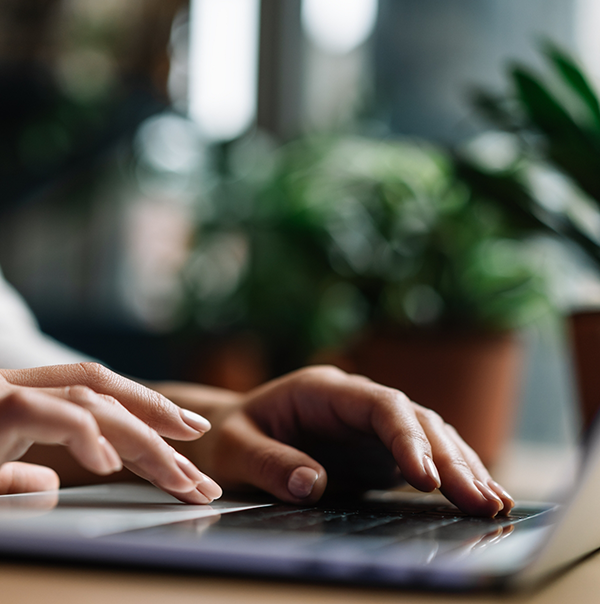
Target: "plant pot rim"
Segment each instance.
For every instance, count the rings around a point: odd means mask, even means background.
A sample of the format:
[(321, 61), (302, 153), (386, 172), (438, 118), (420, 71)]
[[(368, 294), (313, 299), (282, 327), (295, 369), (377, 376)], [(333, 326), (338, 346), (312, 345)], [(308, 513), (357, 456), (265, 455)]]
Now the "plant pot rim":
[(571, 318), (584, 317), (589, 317), (600, 316), (600, 307), (596, 306), (590, 306), (588, 307), (582, 307), (575, 310), (571, 310), (568, 316)]

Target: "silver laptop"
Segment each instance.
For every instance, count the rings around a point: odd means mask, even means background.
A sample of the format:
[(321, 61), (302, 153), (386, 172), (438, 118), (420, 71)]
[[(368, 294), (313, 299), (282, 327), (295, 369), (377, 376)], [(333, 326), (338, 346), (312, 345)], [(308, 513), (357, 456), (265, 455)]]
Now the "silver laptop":
[(359, 500), (327, 501), (313, 507), (296, 507), (271, 501), (222, 500), (202, 506), (185, 505), (147, 484), (115, 484), (64, 489), (55, 492), (0, 496), (0, 556), (156, 567), (189, 571), (229, 573), (296, 579), (459, 590), (516, 588), (531, 585), (600, 548), (600, 522), (595, 521), (600, 494), (600, 422), (596, 422), (582, 451), (578, 476), (564, 477), (573, 483), (562, 503), (519, 503), (509, 516), (492, 519), (468, 517), (439, 496), (391, 491)]

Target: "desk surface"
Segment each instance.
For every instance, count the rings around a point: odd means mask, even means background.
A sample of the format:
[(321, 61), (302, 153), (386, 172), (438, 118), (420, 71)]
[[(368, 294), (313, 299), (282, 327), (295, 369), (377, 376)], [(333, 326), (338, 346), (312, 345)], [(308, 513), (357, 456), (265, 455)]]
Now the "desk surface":
[(600, 587), (600, 555), (594, 555), (539, 589), (530, 593), (506, 595), (450, 595), (316, 585), (307, 585), (249, 580), (136, 572), (78, 569), (28, 565), (0, 564), (0, 601), (5, 604), (164, 604), (172, 602), (179, 604), (231, 604), (235, 603), (254, 604), (382, 604), (386, 603), (419, 604), (482, 604), (511, 602), (517, 604), (562, 604), (569, 602), (580, 604), (597, 604)]
[[(5, 604), (165, 604), (172, 602), (179, 604), (231, 604), (241, 602), (245, 604), (361, 604), (397, 603), (408, 604), (475, 604), (508, 602), (522, 604), (597, 604), (600, 590), (600, 553), (592, 556), (536, 591), (509, 595), (458, 595), (417, 593), (399, 590), (377, 590), (352, 587), (325, 586), (213, 577), (198, 577), (154, 572), (122, 571), (22, 564), (0, 563), (0, 603)], [(531, 451), (517, 451), (498, 472), (506, 475), (505, 483), (522, 498), (555, 489), (556, 485), (548, 482), (548, 478), (558, 478), (572, 471), (572, 461), (562, 452), (559, 456), (544, 452), (540, 456)], [(512, 466), (517, 459), (518, 472)]]

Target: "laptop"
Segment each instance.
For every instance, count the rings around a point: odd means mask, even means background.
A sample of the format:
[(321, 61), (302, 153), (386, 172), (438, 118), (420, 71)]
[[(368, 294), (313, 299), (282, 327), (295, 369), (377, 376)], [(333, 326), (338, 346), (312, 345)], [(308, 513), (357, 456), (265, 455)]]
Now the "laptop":
[(532, 585), (600, 548), (600, 523), (594, 521), (600, 494), (600, 431), (597, 423), (584, 449), (580, 469), (564, 501), (557, 503), (518, 503), (509, 516), (492, 519), (468, 517), (439, 495), (381, 491), (359, 500), (326, 501), (311, 507), (296, 507), (269, 500), (220, 500), (204, 506), (185, 505), (148, 484), (112, 484), (62, 489), (56, 492), (0, 496), (0, 555), (12, 559), (16, 557), (152, 567), (206, 573), (222, 573), (312, 581), (323, 581), (444, 590), (510, 589)]

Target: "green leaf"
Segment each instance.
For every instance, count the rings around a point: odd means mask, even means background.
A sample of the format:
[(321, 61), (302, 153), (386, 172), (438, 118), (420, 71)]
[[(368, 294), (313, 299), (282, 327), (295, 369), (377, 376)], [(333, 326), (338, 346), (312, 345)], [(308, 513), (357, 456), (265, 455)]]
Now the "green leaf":
[(552, 137), (560, 137), (565, 140), (576, 140), (585, 146), (587, 142), (585, 135), (574, 121), (569, 113), (532, 73), (521, 67), (515, 67), (512, 72), (518, 95), (531, 121), (541, 130)]
[(600, 140), (581, 129), (562, 105), (544, 86), (535, 76), (518, 66), (512, 73), (518, 92), (519, 97), (531, 121), (547, 138), (546, 143), (547, 147), (546, 152), (555, 165), (568, 175), (587, 193), (598, 203), (600, 203), (600, 180), (598, 176), (600, 165)]
[(594, 148), (585, 148), (571, 141), (562, 141), (548, 140), (547, 158), (564, 173), (570, 177), (591, 199), (596, 205), (600, 205), (600, 153)]
[(514, 221), (519, 227), (534, 233), (538, 232), (551, 234), (566, 238), (574, 242), (600, 268), (600, 249), (597, 243), (573, 223), (568, 216), (552, 213), (545, 209), (512, 174), (490, 173), (480, 169), (467, 161), (457, 158), (456, 163), (457, 176), (469, 183), (475, 192), (485, 198), (493, 200), (503, 205), (505, 209), (511, 213)]
[(522, 184), (518, 182), (512, 174), (491, 173), (481, 169), (470, 162), (459, 157), (455, 157), (455, 164), (457, 177), (467, 182), (477, 194), (484, 198), (497, 201), (511, 214), (515, 225), (519, 228), (531, 232), (548, 232), (555, 233), (556, 229), (553, 223), (554, 218), (546, 210), (541, 209)]
[(600, 128), (600, 103), (596, 93), (582, 72), (570, 56), (568, 55), (551, 42), (544, 43), (544, 51), (552, 63), (563, 79), (579, 97), (589, 110), (596, 125)]

